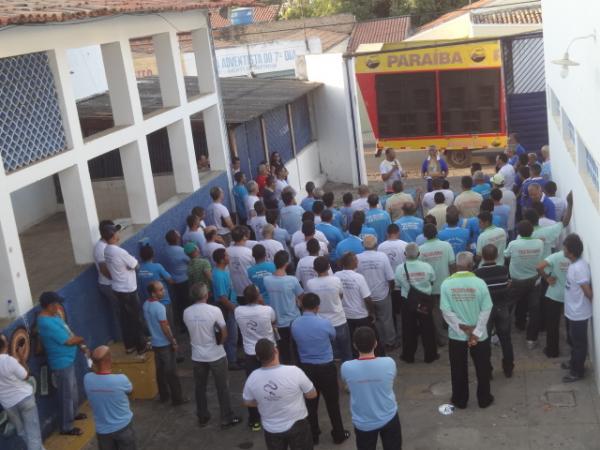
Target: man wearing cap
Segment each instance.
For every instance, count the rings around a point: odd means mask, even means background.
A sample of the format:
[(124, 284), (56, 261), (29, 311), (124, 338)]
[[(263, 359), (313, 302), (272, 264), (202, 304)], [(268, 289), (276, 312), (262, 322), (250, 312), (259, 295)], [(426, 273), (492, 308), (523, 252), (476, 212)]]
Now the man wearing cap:
[(136, 450), (136, 439), (132, 424), (133, 414), (130, 407), (128, 396), (132, 391), (132, 385), (126, 374), (113, 374), (111, 353), (109, 346), (100, 346), (93, 351), (91, 357), (94, 364), (93, 371), (86, 374), (83, 381), (86, 396), (93, 411), (98, 445), (100, 449)]
[[(502, 205), (507, 205), (509, 209), (507, 224), (507, 229), (509, 234), (509, 238), (513, 238), (515, 227), (515, 222), (517, 201), (516, 196), (512, 189), (507, 187), (505, 177), (500, 173), (498, 173), (491, 178), (492, 186), (501, 190), (502, 196), (500, 201)], [(514, 183), (514, 177), (513, 179), (513, 185)]]
[(99, 226), (100, 238), (96, 243), (93, 250), (93, 255), (98, 275), (98, 290), (108, 303), (111, 313), (112, 320), (110, 325), (111, 329), (111, 334), (115, 340), (121, 339), (121, 332), (119, 328), (119, 303), (111, 287), (111, 277), (105, 261), (104, 252), (107, 245), (107, 238), (110, 233), (105, 229), (113, 227), (117, 231), (121, 229), (121, 225), (115, 225), (113, 221), (109, 220), (101, 220)]
[(42, 309), (37, 318), (37, 326), (47, 357), (49, 365), (56, 379), (58, 400), (60, 411), (60, 434), (78, 436), (84, 434), (80, 428), (74, 427), (73, 420), (82, 420), (88, 417), (84, 414), (76, 414), (78, 406), (78, 391), (75, 370), (75, 363), (78, 347), (83, 351), (87, 351), (83, 338), (74, 334), (62, 318), (62, 300), (56, 292), (43, 292), (40, 297), (39, 302)]
[(120, 322), (123, 335), (123, 341), (126, 351), (130, 353), (137, 350), (141, 354), (148, 350), (144, 333), (144, 325), (137, 290), (136, 268), (138, 267), (138, 261), (125, 250), (118, 245), (120, 239), (117, 228), (108, 226), (105, 230), (107, 243), (104, 253), (106, 265), (110, 273), (112, 282), (112, 289), (119, 302), (120, 310)]
[(151, 336), (151, 341), (155, 358), (156, 377), (159, 393), (159, 398), (161, 403), (171, 400), (173, 405), (176, 406), (185, 403), (182, 397), (181, 385), (177, 374), (176, 361), (176, 354), (179, 347), (167, 320), (166, 309), (160, 300), (164, 295), (164, 285), (159, 281), (149, 282), (148, 289), (149, 298), (144, 303), (143, 308), (144, 314)]

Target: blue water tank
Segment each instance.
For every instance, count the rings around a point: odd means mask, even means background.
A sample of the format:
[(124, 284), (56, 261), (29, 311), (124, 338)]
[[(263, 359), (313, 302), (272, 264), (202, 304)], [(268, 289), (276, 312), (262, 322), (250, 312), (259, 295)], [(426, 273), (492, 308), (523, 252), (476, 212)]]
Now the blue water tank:
[(231, 11), (231, 16), (230, 18), (232, 25), (245, 25), (253, 23), (253, 8), (247, 7), (245, 8), (236, 8)]

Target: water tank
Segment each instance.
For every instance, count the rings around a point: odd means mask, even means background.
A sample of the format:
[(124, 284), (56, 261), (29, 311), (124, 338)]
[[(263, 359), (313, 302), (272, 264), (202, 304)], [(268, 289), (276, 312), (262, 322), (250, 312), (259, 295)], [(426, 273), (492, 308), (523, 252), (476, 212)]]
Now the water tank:
[(231, 21), (232, 25), (245, 25), (253, 23), (253, 8), (247, 7), (245, 8), (236, 8), (231, 11)]

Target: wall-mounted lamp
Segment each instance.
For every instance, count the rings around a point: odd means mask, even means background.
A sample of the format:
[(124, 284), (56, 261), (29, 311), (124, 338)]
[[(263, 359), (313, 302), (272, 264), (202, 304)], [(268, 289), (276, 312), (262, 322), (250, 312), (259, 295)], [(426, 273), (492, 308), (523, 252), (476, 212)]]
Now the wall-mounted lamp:
[(574, 38), (571, 40), (562, 58), (557, 60), (552, 61), (552, 63), (561, 66), (561, 70), (560, 74), (562, 78), (567, 78), (569, 71), (569, 67), (581, 65), (579, 63), (570, 59), (569, 52), (571, 46), (575, 41), (587, 39), (592, 38), (596, 42), (596, 32), (594, 29), (593, 33), (586, 35)]

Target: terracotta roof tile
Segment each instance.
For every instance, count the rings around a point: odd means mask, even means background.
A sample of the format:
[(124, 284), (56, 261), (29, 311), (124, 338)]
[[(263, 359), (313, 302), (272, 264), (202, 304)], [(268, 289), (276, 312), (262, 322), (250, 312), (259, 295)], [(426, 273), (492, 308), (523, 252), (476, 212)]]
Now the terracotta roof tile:
[[(280, 5), (271, 5), (267, 6), (259, 6), (253, 7), (253, 23), (271, 22), (277, 20), (280, 8)], [(226, 19), (219, 15), (219, 9), (214, 9), (209, 12), (211, 12), (211, 25), (213, 29), (221, 28), (229, 26), (232, 26), (230, 19)]]
[(382, 19), (376, 19), (357, 23), (354, 28), (348, 48), (348, 52), (354, 52), (361, 44), (376, 43), (390, 43), (401, 42), (408, 36), (411, 26), (410, 16), (402, 16)]
[(473, 24), (542, 24), (542, 16), (541, 5), (530, 7), (498, 10), (490, 11), (491, 12), (472, 13), (471, 20)]
[(59, 22), (128, 13), (144, 13), (219, 8), (225, 6), (251, 6), (255, 4), (255, 0), (128, 0), (124, 1), (120, 0), (31, 0), (27, 1), (19, 0), (0, 0), (0, 26), (16, 24)]
[(463, 15), (469, 11), (491, 4), (494, 0), (480, 0), (466, 6), (447, 13), (441, 16), (436, 19), (421, 26), (415, 33), (419, 33), (433, 28), (451, 20), (459, 17)]

